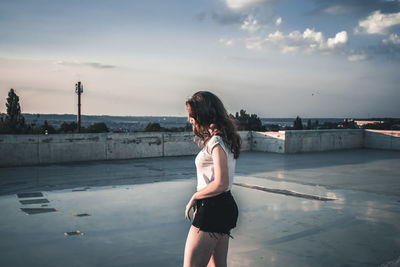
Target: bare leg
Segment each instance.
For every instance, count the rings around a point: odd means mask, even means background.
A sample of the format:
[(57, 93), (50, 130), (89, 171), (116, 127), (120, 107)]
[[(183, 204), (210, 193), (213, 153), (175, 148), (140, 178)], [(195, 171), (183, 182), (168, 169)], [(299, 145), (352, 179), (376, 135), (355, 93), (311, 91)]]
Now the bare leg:
[(228, 235), (224, 235), (220, 237), (213, 252), (207, 267), (226, 267), (227, 265), (227, 255), (229, 243), (229, 237)]
[(206, 266), (209, 261), (213, 251), (216, 247), (218, 240), (207, 232), (199, 231), (199, 229), (191, 225), (188, 235), (185, 247), (184, 258), (184, 267), (202, 267)]

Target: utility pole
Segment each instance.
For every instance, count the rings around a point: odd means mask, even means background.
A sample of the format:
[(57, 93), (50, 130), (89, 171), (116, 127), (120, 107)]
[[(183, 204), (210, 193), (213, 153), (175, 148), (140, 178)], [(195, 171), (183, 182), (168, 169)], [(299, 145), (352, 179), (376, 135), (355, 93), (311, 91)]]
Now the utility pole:
[(78, 113), (77, 117), (78, 123), (78, 133), (80, 133), (81, 127), (81, 93), (83, 93), (83, 86), (81, 82), (79, 80), (79, 82), (75, 84), (75, 91), (78, 95)]

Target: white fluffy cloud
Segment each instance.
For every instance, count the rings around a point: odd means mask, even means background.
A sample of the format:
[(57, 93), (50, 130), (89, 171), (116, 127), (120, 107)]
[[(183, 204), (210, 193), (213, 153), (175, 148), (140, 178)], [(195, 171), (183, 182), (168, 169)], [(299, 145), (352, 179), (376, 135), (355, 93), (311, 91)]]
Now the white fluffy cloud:
[(352, 62), (361, 61), (366, 59), (368, 57), (364, 54), (355, 54), (348, 56), (347, 59)]
[(381, 41), (385, 44), (392, 44), (399, 45), (400, 43), (400, 38), (398, 34), (390, 34), (388, 38)]
[(280, 16), (278, 19), (277, 17), (275, 24), (276, 26), (280, 26), (282, 22), (282, 18)]
[(397, 13), (383, 14), (379, 10), (372, 12), (366, 19), (359, 21), (358, 26), (355, 30), (356, 33), (377, 34), (387, 34), (390, 27), (400, 24), (400, 12)]
[(322, 32), (318, 32), (313, 29), (308, 28), (302, 33), (299, 31), (293, 31), (288, 34), (284, 34), (278, 30), (273, 33), (268, 34), (266, 38), (256, 37), (247, 38), (245, 44), (248, 49), (260, 50), (279, 49), (283, 53), (296, 53), (298, 52), (311, 53), (315, 51), (319, 51), (328, 52), (338, 47), (345, 45), (349, 39), (346, 31), (339, 32), (332, 38), (325, 39)]
[(263, 2), (268, 2), (265, 0), (225, 0), (227, 7), (231, 9), (236, 10), (241, 9), (247, 6)]
[(260, 28), (260, 25), (259, 25), (257, 20), (251, 15), (249, 15), (243, 22), (241, 26), (242, 31), (243, 30), (246, 30), (252, 33), (256, 31)]
[(330, 48), (334, 48), (341, 45), (346, 44), (348, 40), (348, 36), (346, 31), (342, 31), (338, 33), (337, 33), (335, 37), (333, 38), (329, 38), (327, 41), (327, 46)]

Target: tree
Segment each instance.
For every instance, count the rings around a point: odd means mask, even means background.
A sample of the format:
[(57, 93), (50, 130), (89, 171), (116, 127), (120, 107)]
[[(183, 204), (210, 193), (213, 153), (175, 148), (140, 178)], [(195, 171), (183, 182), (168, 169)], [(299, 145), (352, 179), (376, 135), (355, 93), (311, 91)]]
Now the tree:
[(308, 119), (307, 124), (307, 129), (312, 129), (312, 123), (310, 119)]
[(238, 125), (238, 130), (246, 130), (261, 131), (262, 129), (262, 124), (260, 118), (255, 114), (247, 114), (245, 110), (241, 109), (239, 113), (237, 111), (235, 115), (235, 120), (237, 121)]
[(108, 132), (109, 130), (105, 123), (103, 122), (99, 122), (101, 123), (95, 123), (91, 125), (87, 128), (86, 132), (91, 133), (97, 133)]
[(153, 123), (149, 122), (146, 127), (144, 131), (147, 132), (158, 132), (165, 131), (165, 128), (161, 127), (159, 123)]
[(14, 90), (14, 89), (11, 88), (8, 94), (7, 102), (6, 105), (7, 111), (7, 115), (5, 118), (3, 123), (5, 128), (8, 133), (15, 133), (13, 134), (23, 133), (26, 128), (25, 120), (21, 113), (21, 108), (19, 102), (19, 98), (16, 94)]
[(71, 122), (69, 123), (63, 122), (60, 127), (59, 130), (59, 132), (64, 133), (72, 133), (76, 131), (78, 126), (76, 122)]
[(295, 129), (293, 130), (302, 130), (303, 128), (303, 126), (301, 118), (298, 116), (297, 116), (294, 122), (293, 128)]

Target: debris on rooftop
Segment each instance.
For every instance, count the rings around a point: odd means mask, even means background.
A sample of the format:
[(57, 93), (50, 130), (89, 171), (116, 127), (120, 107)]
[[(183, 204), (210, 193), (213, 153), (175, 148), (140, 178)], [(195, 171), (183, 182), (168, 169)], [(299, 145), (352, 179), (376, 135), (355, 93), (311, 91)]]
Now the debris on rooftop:
[(79, 230), (75, 230), (77, 231), (65, 232), (64, 235), (65, 236), (80, 235), (83, 235), (83, 233)]
[(74, 216), (80, 217), (91, 216), (91, 214), (85, 213), (80, 213), (82, 214), (77, 214)]
[(54, 208), (21, 208), (21, 210), (30, 215), (32, 214), (36, 214), (52, 212), (58, 211)]
[(48, 203), (50, 202), (46, 199), (30, 199), (28, 200), (20, 200), (20, 203), (25, 205), (28, 204), (37, 204)]
[(39, 197), (43, 197), (43, 194), (40, 192), (27, 192), (25, 193), (19, 193), (17, 194), (18, 198), (30, 198)]
[(89, 187), (86, 187), (82, 188), (77, 188), (72, 190), (72, 192), (86, 191), (87, 190), (91, 188)]

